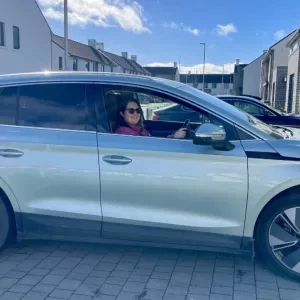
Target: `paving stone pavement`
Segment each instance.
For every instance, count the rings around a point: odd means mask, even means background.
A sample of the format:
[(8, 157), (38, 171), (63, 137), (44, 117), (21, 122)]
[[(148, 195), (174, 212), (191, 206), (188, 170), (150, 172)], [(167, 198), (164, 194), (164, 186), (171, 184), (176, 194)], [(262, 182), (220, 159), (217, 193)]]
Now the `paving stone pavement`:
[(253, 300), (278, 300), (300, 300), (300, 282), (291, 281), (273, 273), (259, 261), (253, 262), (247, 257), (218, 253), (169, 249), (99, 244), (67, 243), (48, 241), (24, 241), (3, 250), (0, 254), (0, 300), (56, 300), (60, 299), (81, 300)]

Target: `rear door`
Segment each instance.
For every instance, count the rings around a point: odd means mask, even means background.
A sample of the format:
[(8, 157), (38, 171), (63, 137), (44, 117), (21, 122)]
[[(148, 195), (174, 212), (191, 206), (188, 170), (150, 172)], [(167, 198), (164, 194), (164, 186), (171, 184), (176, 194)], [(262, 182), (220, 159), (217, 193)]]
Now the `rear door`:
[(61, 83), (57, 84), (44, 83), (38, 84), (23, 85), (19, 87), (0, 87), (0, 179), (9, 187), (16, 197), (20, 207), (24, 232), (33, 232), (68, 235), (85, 237), (89, 236), (100, 237), (102, 217), (100, 203), (100, 190), (97, 145), (95, 111), (92, 99), (94, 85), (83, 83)]

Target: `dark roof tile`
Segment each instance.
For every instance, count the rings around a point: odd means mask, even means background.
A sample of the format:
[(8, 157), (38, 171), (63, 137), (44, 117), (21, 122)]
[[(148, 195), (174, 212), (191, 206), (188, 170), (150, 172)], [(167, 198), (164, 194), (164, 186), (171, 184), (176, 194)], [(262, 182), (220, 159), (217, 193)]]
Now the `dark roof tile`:
[[(109, 59), (101, 53), (92, 47), (75, 41), (69, 39), (68, 44), (68, 50), (69, 54), (73, 56), (83, 58), (92, 61), (98, 62), (102, 64), (109, 65), (114, 65), (114, 63)], [(57, 45), (63, 49), (64, 49), (64, 38), (53, 34), (52, 37), (52, 41), (57, 44)]]

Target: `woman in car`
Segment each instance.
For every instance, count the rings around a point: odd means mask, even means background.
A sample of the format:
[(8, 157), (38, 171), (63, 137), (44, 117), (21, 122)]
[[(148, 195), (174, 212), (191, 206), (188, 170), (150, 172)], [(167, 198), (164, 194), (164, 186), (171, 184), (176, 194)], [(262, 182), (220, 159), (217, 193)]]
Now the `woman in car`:
[[(144, 128), (143, 120), (144, 120), (143, 112), (141, 107), (139, 101), (134, 99), (123, 101), (121, 106), (117, 115), (117, 128), (115, 133), (128, 135), (143, 136), (151, 136), (149, 132)], [(168, 138), (174, 138), (181, 139), (185, 138), (186, 134), (186, 128), (181, 128), (173, 134), (169, 135)]]

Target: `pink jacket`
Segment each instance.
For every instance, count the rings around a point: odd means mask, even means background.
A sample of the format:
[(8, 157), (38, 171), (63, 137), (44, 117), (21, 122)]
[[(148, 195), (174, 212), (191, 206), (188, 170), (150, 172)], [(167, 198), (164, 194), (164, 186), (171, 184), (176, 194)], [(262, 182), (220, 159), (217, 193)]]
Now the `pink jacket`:
[[(136, 125), (130, 125), (126, 126), (122, 126), (116, 129), (115, 133), (120, 134), (128, 135), (141, 136), (151, 136), (149, 132), (144, 128), (140, 126)], [(169, 135), (168, 138), (174, 138), (174, 135)]]

